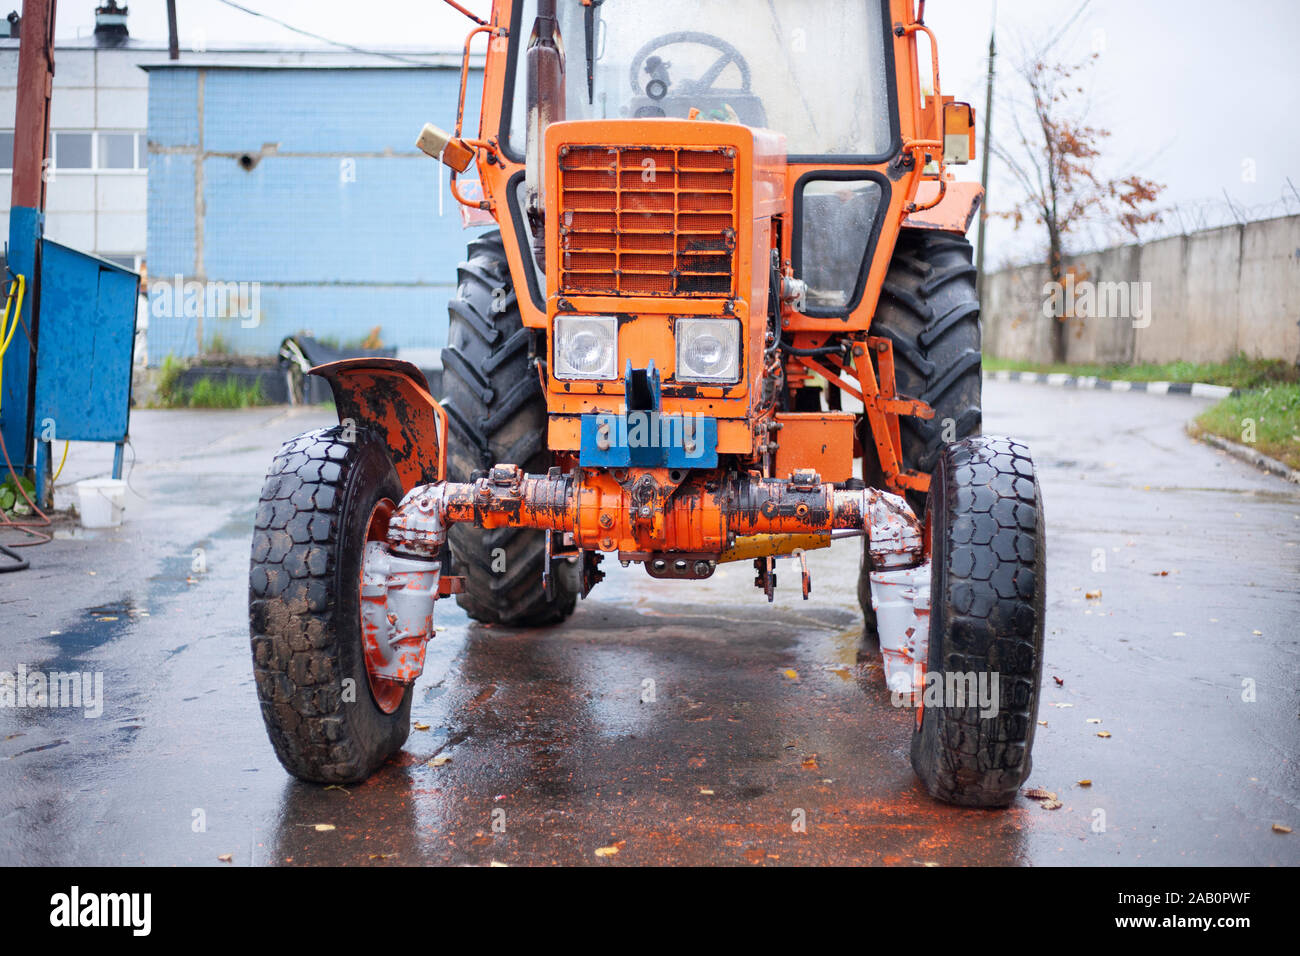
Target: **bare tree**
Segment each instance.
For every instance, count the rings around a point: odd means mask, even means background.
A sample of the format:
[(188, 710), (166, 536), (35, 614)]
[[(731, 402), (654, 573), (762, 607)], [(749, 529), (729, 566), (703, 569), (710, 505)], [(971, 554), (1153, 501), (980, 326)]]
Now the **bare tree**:
[[(1063, 283), (1067, 270), (1062, 262), (1070, 239), (1088, 225), (1102, 221), (1113, 222), (1135, 237), (1140, 226), (1160, 218), (1153, 201), (1165, 187), (1136, 175), (1105, 179), (1098, 171), (1101, 143), (1111, 134), (1107, 130), (1087, 124), (1083, 74), (1094, 65), (1096, 54), (1069, 65), (1049, 59), (1055, 39), (1024, 59), (1017, 72), (1029, 95), (1026, 101), (1011, 106), (1010, 114), (1016, 135), (992, 146), (993, 153), (1010, 170), (1023, 195), (1009, 211), (1000, 213), (1019, 225), (1028, 220), (1043, 227), (1046, 233), (1049, 276), (1053, 282)], [(1057, 317), (1052, 336), (1053, 361), (1065, 362), (1067, 312)]]

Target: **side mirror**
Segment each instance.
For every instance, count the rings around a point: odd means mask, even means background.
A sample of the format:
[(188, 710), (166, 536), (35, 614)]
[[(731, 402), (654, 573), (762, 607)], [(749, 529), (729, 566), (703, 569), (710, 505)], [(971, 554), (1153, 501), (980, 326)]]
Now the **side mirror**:
[(949, 102), (944, 104), (943, 115), (944, 162), (950, 164), (966, 164), (975, 157), (975, 120), (974, 109), (970, 104), (961, 102)]
[(473, 148), (432, 124), (426, 124), (423, 128), (416, 144), (419, 149), (431, 157), (439, 160), (459, 173), (464, 173), (472, 162), (475, 154)]

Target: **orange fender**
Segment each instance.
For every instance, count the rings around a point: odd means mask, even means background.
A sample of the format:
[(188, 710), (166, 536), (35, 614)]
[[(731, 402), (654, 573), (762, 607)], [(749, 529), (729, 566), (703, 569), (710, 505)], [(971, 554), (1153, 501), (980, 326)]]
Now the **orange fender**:
[(430, 393), (423, 373), (413, 363), (389, 358), (352, 358), (316, 366), (309, 372), (325, 379), (330, 384), (341, 425), (352, 421), (357, 427), (370, 427), (386, 440), (396, 470), (404, 490), (445, 479), (445, 459), (443, 453), (447, 430), (447, 415)]
[[(945, 183), (944, 196), (931, 208), (923, 208), (906, 216), (901, 224), (905, 228), (926, 229), (966, 234), (983, 199), (983, 189), (978, 183), (950, 181)], [(923, 180), (919, 185), (915, 199), (917, 206), (924, 207), (934, 200), (939, 187), (938, 183), (932, 180)]]

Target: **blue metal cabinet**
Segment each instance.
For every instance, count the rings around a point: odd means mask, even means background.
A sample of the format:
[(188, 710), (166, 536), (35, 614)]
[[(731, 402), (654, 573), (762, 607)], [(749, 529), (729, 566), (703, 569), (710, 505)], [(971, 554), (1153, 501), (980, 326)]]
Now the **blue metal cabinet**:
[(121, 477), (123, 445), (128, 436), (133, 352), (140, 276), (115, 264), (46, 239), (43, 244), (36, 379), (35, 417), (32, 426), (37, 442), (37, 492), (44, 501), (50, 441), (109, 441), (117, 444), (112, 477)]

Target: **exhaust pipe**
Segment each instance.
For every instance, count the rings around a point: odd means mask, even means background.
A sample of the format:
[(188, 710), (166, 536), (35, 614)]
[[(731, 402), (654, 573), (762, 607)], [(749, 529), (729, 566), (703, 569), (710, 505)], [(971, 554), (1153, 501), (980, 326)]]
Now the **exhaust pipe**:
[(526, 211), (533, 240), (533, 252), (539, 266), (544, 272), (544, 222), (543, 151), (544, 131), (550, 124), (563, 121), (566, 116), (565, 91), (565, 55), (556, 13), (556, 0), (538, 0), (538, 9), (526, 53), (526, 165), (525, 169)]

